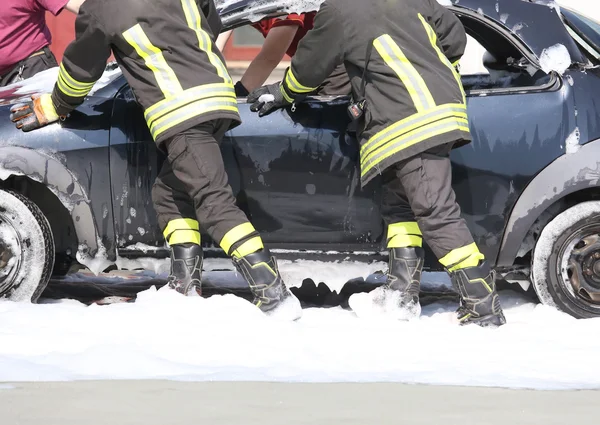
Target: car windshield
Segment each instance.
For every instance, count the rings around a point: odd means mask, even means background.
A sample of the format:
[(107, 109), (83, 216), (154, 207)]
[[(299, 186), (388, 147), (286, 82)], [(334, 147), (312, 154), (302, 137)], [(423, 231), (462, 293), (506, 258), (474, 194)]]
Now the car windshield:
[(600, 52), (600, 23), (589, 17), (566, 7), (562, 7), (561, 10), (563, 16), (567, 22), (568, 26), (577, 33), (577, 35), (581, 38), (598, 52)]

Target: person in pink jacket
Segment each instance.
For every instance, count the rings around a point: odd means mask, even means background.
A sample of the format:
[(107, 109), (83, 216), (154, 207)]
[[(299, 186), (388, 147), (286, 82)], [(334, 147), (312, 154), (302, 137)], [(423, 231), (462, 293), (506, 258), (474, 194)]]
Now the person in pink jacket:
[(58, 66), (56, 59), (50, 50), (51, 36), (45, 17), (47, 11), (56, 16), (64, 9), (76, 14), (84, 0), (0, 0), (0, 87), (8, 85), (31, 77), (44, 70)]

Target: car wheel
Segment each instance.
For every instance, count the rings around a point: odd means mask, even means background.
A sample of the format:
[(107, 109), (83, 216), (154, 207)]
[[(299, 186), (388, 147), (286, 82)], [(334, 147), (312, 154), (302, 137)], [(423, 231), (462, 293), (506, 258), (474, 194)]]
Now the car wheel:
[(25, 197), (17, 193), (0, 189), (0, 297), (16, 301), (27, 301), (36, 302), (48, 283), (53, 267), (55, 255), (55, 248), (51, 228), (46, 218), (37, 206)]
[(552, 306), (577, 318), (592, 318), (600, 316), (600, 201), (591, 201), (578, 204), (568, 209), (557, 216), (544, 227), (534, 248), (532, 262), (532, 282), (539, 299), (543, 304)]

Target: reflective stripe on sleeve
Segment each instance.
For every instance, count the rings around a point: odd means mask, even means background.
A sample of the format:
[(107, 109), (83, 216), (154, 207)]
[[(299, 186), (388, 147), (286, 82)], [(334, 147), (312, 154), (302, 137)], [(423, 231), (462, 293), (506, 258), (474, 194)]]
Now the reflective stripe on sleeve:
[(78, 81), (71, 76), (67, 71), (63, 63), (61, 63), (59, 69), (57, 84), (60, 91), (64, 94), (71, 97), (85, 97), (91, 90), (95, 83), (96, 82), (90, 82), (86, 83)]
[(196, 33), (198, 40), (200, 49), (207, 54), (210, 62), (216, 69), (218, 75), (223, 79), (225, 83), (231, 83), (232, 81), (230, 76), (225, 66), (219, 57), (212, 50), (212, 43), (210, 37), (207, 32), (202, 29), (201, 24), (201, 15), (195, 1), (193, 0), (181, 0), (182, 5), (188, 26)]
[(316, 90), (316, 87), (311, 88), (303, 85), (299, 83), (297, 79), (293, 73), (291, 67), (289, 67), (286, 73), (285, 79), (285, 83), (287, 87), (291, 91), (295, 93), (307, 93)]

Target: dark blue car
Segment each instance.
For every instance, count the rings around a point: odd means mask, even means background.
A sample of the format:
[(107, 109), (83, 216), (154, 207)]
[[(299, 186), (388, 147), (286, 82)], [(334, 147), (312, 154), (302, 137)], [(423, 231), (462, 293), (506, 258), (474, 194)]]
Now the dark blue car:
[[(478, 60), (484, 72), (461, 72), (466, 92), (473, 143), (453, 151), (453, 184), (460, 206), (478, 245), (507, 282), (532, 283), (541, 301), (579, 318), (600, 317), (600, 99), (600, 24), (569, 9), (553, 7), (553, 2), (514, 0), (461, 0), (448, 7), (461, 19), (470, 37), (484, 52)], [(119, 70), (113, 63), (87, 99), (67, 120), (30, 133), (19, 132), (8, 119), (10, 106), (35, 92), (51, 90), (55, 76), (50, 70), (18, 85), (0, 89), (0, 296), (36, 302), (52, 275), (64, 275), (86, 266), (97, 272), (114, 266), (117, 260), (148, 256), (168, 258), (169, 252), (157, 224), (149, 192), (165, 157), (156, 150), (140, 109)], [(358, 181), (358, 143), (346, 112), (348, 97), (313, 97), (293, 110), (282, 110), (261, 119), (249, 110), (249, 105), (239, 100), (243, 124), (228, 133), (221, 147), (232, 188), (241, 207), (280, 258), (332, 258), (324, 252), (340, 252), (343, 258), (372, 262), (384, 249), (384, 228), (379, 211), (381, 196), (377, 179), (361, 190)], [(221, 13), (225, 30), (243, 26), (263, 16), (306, 11), (301, 6), (311, 2), (239, 0), (222, 3)], [(425, 268), (434, 271), (442, 268), (428, 249)], [(218, 246), (204, 234), (204, 243), (213, 255), (220, 255)]]

